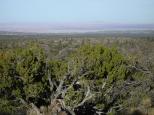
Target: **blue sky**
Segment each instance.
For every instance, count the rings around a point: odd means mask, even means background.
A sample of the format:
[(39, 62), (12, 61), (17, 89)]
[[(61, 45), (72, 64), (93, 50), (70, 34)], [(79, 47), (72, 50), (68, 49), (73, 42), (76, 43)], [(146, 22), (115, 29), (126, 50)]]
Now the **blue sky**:
[(0, 0), (0, 23), (75, 23), (116, 23), (135, 24), (154, 24), (154, 0)]

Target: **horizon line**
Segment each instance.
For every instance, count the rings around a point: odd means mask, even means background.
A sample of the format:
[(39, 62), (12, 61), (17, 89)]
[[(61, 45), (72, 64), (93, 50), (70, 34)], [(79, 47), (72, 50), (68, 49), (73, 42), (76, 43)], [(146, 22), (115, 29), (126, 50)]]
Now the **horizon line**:
[(110, 24), (104, 23), (91, 23), (75, 24), (76, 23), (70, 24), (50, 24), (40, 24), (36, 23), (30, 24), (12, 24), (0, 23), (0, 31), (4, 31), (17, 32), (42, 32), (49, 33), (57, 31), (75, 32), (78, 31), (94, 31), (115, 30), (154, 30), (154, 24), (119, 24), (113, 23), (115, 24), (108, 23)]

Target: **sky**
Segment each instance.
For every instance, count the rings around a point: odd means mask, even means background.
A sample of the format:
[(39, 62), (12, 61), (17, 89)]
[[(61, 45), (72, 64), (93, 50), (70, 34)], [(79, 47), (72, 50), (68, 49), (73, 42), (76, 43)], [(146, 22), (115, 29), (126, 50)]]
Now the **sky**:
[(0, 0), (0, 23), (116, 23), (135, 24), (154, 24), (154, 0)]

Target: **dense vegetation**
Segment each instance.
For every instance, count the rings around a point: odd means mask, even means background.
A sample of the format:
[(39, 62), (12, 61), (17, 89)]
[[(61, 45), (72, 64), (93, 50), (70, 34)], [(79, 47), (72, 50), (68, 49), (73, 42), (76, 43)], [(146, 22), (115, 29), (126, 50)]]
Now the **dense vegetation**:
[(8, 39), (1, 39), (0, 62), (0, 111), (5, 112), (11, 112), (12, 114), (18, 110), (26, 110), (27, 114), (34, 115), (64, 114), (81, 115), (107, 114), (108, 115), (141, 113), (153, 115), (154, 111), (154, 84), (154, 78), (153, 74), (154, 70), (153, 55), (154, 52), (152, 48), (154, 44), (154, 40), (150, 38), (148, 39), (132, 39), (128, 38), (122, 39), (116, 38), (118, 39), (73, 39), (70, 38), (66, 39), (12, 39), (12, 42)]

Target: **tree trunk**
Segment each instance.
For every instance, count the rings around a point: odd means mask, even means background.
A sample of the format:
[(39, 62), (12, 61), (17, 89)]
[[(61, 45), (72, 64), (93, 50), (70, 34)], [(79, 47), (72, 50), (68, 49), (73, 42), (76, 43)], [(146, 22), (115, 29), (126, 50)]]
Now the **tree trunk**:
[(49, 109), (46, 107), (41, 107), (41, 108), (37, 110), (35, 109), (30, 109), (27, 111), (27, 115), (66, 115), (68, 114), (64, 111), (58, 111), (54, 109)]
[(65, 103), (64, 105), (63, 100), (59, 99), (56, 99), (52, 101), (50, 105), (46, 106), (42, 106), (38, 108), (39, 107), (37, 107), (33, 104), (32, 103), (32, 108), (28, 110), (27, 115), (69, 115), (67, 114), (75, 115), (75, 113), (71, 108), (67, 107), (65, 107)]
[[(42, 112), (33, 110), (35, 109), (31, 109), (27, 111), (27, 115), (67, 115), (69, 114), (65, 111), (56, 112), (54, 111), (46, 111)], [(70, 111), (69, 111), (71, 115), (75, 115), (74, 112)]]
[(42, 115), (44, 114), (40, 113), (40, 111), (35, 109), (30, 109), (27, 111), (27, 115)]

